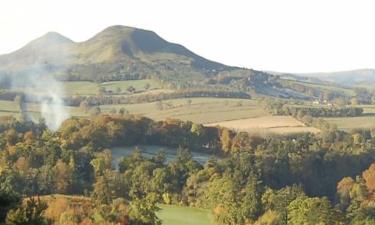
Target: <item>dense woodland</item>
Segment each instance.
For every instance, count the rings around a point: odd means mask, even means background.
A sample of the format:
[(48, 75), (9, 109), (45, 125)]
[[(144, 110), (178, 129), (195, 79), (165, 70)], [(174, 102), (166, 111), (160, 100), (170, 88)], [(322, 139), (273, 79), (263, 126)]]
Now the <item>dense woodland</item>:
[[(348, 133), (332, 129), (324, 131), (321, 135), (303, 134), (279, 137), (279, 136), (262, 137), (241, 132), (237, 133), (221, 127), (205, 127), (199, 124), (174, 120), (157, 122), (143, 117), (127, 116), (99, 116), (87, 119), (74, 118), (65, 121), (57, 132), (53, 133), (41, 123), (20, 122), (13, 119), (3, 118), (0, 137), (0, 185), (1, 220), (7, 224), (128, 224), (143, 225), (161, 224), (156, 215), (159, 203), (188, 205), (212, 210), (215, 223), (225, 225), (261, 224), (375, 224), (375, 218), (375, 163), (375, 130), (358, 130)], [(139, 149), (121, 160), (116, 171), (113, 167), (110, 146), (132, 146), (140, 144), (153, 144), (178, 148), (175, 160), (167, 162), (163, 150), (151, 158), (144, 157)], [(77, 206), (73, 200), (62, 200), (50, 204), (41, 197), (49, 194), (85, 195)], [(212, 158), (202, 165), (192, 159), (191, 151), (204, 151), (212, 154)]]

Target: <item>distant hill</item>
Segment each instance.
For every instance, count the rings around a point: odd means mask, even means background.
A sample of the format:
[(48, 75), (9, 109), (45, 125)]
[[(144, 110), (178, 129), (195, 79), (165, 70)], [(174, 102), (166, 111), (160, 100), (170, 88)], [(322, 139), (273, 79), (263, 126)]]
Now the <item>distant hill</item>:
[(0, 56), (0, 72), (8, 74), (29, 74), (35, 72), (49, 74), (53, 74), (63, 79), (76, 80), (113, 80), (131, 78), (135, 78), (152, 74), (156, 75), (173, 73), (179, 70), (179, 75), (183, 75), (193, 74), (196, 76), (206, 76), (220, 72), (218, 71), (230, 70), (234, 68), (215, 62), (206, 59), (190, 51), (182, 45), (171, 43), (161, 38), (155, 32), (124, 26), (112, 26), (102, 31), (92, 38), (84, 42), (77, 43), (55, 32), (51, 32), (31, 42), (19, 50), (12, 53)]
[[(126, 26), (112, 26), (102, 31), (85, 42), (76, 42), (55, 32), (50, 32), (39, 38), (32, 41), (22, 48), (12, 53), (0, 56), (0, 79), (0, 88), (11, 89), (14, 80), (26, 83), (43, 78), (43, 76), (52, 76), (60, 80), (77, 81), (81, 80), (98, 82), (145, 79), (155, 79), (168, 88), (205, 91), (240, 92), (253, 95), (270, 96), (284, 98), (307, 99), (318, 98), (322, 93), (328, 91), (318, 86), (313, 86), (308, 82), (321, 83), (320, 78), (308, 79), (291, 74), (278, 74), (231, 66), (209, 60), (198, 55), (181, 45), (169, 42), (158, 36), (155, 32)], [(341, 93), (333, 93), (335, 97)], [(38, 77), (32, 77), (35, 73)]]
[(305, 73), (295, 74), (297, 75), (307, 77), (317, 78), (322, 80), (331, 82), (347, 86), (352, 86), (370, 84), (374, 84), (375, 82), (375, 69), (357, 69), (359, 70), (343, 71), (336, 72), (320, 73)]

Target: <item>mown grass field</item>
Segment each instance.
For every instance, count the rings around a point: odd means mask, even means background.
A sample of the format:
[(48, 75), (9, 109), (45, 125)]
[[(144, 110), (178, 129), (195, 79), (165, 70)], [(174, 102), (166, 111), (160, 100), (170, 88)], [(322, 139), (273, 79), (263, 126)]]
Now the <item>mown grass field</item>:
[(353, 129), (362, 128), (370, 129), (375, 128), (375, 105), (358, 105), (358, 107), (360, 107), (364, 109), (363, 115), (358, 117), (344, 117), (324, 118), (324, 119), (330, 123), (336, 125), (338, 129), (345, 130), (343, 131), (348, 131)]
[(218, 126), (227, 127), (239, 131), (244, 131), (252, 133), (254, 132), (259, 133), (274, 133), (278, 134), (297, 133), (305, 132), (318, 133), (319, 129), (312, 127), (307, 127), (301, 122), (290, 116), (262, 116), (260, 117), (252, 118), (227, 121), (215, 123), (205, 124), (208, 126)]
[[(8, 101), (0, 100), (0, 116), (14, 116), (16, 117), (20, 116), (19, 108), (18, 104), (13, 101)], [(41, 109), (39, 104), (28, 104), (27, 107), (28, 112), (31, 117), (37, 121), (40, 117), (40, 113)], [(86, 114), (76, 107), (64, 106), (65, 110), (72, 116), (81, 117), (87, 116), (89, 114)]]
[(125, 105), (105, 105), (101, 106), (102, 112), (107, 113), (114, 109), (118, 110), (121, 108), (125, 108), (129, 113), (142, 115), (157, 120), (162, 120), (168, 118), (173, 118), (193, 121), (197, 123), (210, 123), (236, 119), (256, 117), (267, 114), (261, 107), (257, 105), (257, 101), (255, 100), (230, 99), (224, 98), (190, 98), (191, 103), (188, 103), (189, 99), (184, 98), (180, 99), (177, 99), (162, 101), (163, 109), (158, 108), (158, 103), (153, 102), (151, 103), (145, 103)]
[(207, 210), (196, 208), (187, 207), (172, 205), (160, 205), (161, 210), (157, 213), (157, 216), (162, 220), (162, 224), (165, 225), (209, 225), (213, 224), (212, 222), (212, 218), (211, 214), (209, 210)]
[(334, 124), (338, 127), (336, 128), (347, 131), (354, 129), (360, 128), (364, 128), (368, 129), (375, 128), (375, 116), (373, 115), (363, 115), (365, 116), (355, 117), (347, 117), (327, 118), (323, 118), (327, 121), (332, 124)]

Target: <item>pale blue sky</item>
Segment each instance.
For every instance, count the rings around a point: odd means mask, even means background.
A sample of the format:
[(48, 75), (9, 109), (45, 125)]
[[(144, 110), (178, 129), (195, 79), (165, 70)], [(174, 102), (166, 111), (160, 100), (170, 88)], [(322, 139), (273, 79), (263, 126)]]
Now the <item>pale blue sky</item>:
[(76, 41), (84, 41), (108, 26), (119, 24), (153, 30), (168, 41), (180, 43), (202, 56), (227, 64), (257, 69), (296, 72), (331, 71), (364, 68), (375, 68), (375, 31), (374, 27), (375, 17), (375, 1), (365, 0), (225, 0), (136, 0), (132, 1), (122, 0), (60, 0), (1, 0), (0, 5), (0, 54), (14, 51), (33, 39), (49, 31), (56, 31)]

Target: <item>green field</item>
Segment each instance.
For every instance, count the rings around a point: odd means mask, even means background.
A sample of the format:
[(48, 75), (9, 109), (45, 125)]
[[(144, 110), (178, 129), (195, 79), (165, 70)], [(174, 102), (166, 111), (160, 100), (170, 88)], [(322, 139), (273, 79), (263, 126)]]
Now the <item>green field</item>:
[[(267, 114), (262, 108), (258, 106), (256, 100), (224, 99), (226, 98), (191, 98), (191, 103), (188, 105), (188, 99), (183, 98), (181, 99), (175, 99), (166, 101), (162, 101), (163, 106), (162, 110), (158, 109), (155, 102), (149, 103), (130, 104), (110, 105), (104, 105), (100, 106), (101, 110), (103, 114), (109, 114), (113, 108), (117, 110), (124, 108), (130, 113), (145, 116), (157, 120), (162, 120), (168, 118), (174, 118), (184, 120), (190, 120), (199, 123), (208, 123), (231, 120), (235, 119), (250, 118), (266, 115)], [(0, 115), (19, 115), (19, 110), (17, 104), (12, 101), (0, 101)], [(73, 116), (81, 117), (90, 115), (89, 113), (85, 113), (77, 107), (71, 107), (65, 106), (66, 110)], [(35, 114), (39, 114), (41, 108), (36, 104), (28, 104), (28, 111)]]
[(163, 109), (158, 109), (156, 102), (124, 105), (105, 105), (101, 106), (102, 112), (108, 113), (113, 109), (119, 110), (121, 108), (125, 108), (129, 113), (142, 115), (157, 120), (162, 120), (168, 118), (174, 118), (193, 121), (197, 123), (209, 123), (236, 119), (249, 118), (267, 115), (267, 113), (258, 105), (256, 100), (226, 99), (228, 98), (190, 98), (191, 102), (190, 105), (187, 98), (177, 99), (162, 101)]
[(157, 213), (158, 217), (162, 220), (162, 224), (165, 225), (211, 225), (212, 223), (212, 217), (209, 211), (210, 210), (206, 210), (195, 208), (187, 207), (171, 205), (160, 205), (161, 210)]
[[(92, 82), (86, 81), (73, 81), (63, 82), (64, 86), (65, 94), (69, 96), (76, 95), (86, 95), (84, 96), (97, 95), (99, 92), (100, 88), (105, 88), (106, 91), (110, 91), (118, 94), (118, 89), (122, 93), (127, 93), (127, 88), (131, 86), (134, 87), (137, 93), (142, 92), (160, 89), (161, 88), (159, 82), (149, 79), (145, 79), (143, 80), (136, 80), (118, 81), (99, 83)], [(149, 86), (147, 90), (145, 88), (148, 83)]]
[(352, 129), (361, 128), (366, 128), (368, 129), (375, 128), (375, 116), (371, 115), (369, 116), (363, 115), (365, 116), (355, 117), (345, 117), (329, 118), (325, 118), (325, 120), (332, 124), (336, 124), (337, 128), (343, 130), (348, 131)]
[(98, 94), (99, 89), (99, 85), (97, 83), (86, 81), (73, 81), (71, 82), (64, 82), (63, 81), (65, 94), (69, 96), (74, 95), (94, 95)]
[(160, 89), (160, 85), (157, 81), (149, 79), (145, 79), (143, 80), (138, 80), (118, 81), (101, 83), (100, 86), (106, 88), (107, 90), (111, 90), (115, 92), (118, 87), (124, 91), (130, 86), (133, 86), (136, 90), (137, 91), (146, 91), (145, 88), (148, 83), (149, 87), (148, 90)]
[(364, 128), (368, 129), (375, 128), (375, 105), (358, 105), (358, 107), (364, 108), (364, 112), (362, 116), (356, 117), (345, 117), (327, 118), (323, 118), (327, 121), (332, 124), (334, 124), (338, 127), (336, 128), (346, 131), (359, 128)]
[[(16, 117), (20, 116), (19, 107), (14, 101), (8, 101), (0, 100), (0, 116), (11, 116), (9, 115), (16, 116)], [(38, 104), (28, 104), (27, 107), (28, 112), (32, 117), (33, 119), (38, 120), (40, 116), (40, 105)], [(88, 115), (83, 112), (77, 107), (66, 106), (64, 107), (71, 116), (82, 117)]]

